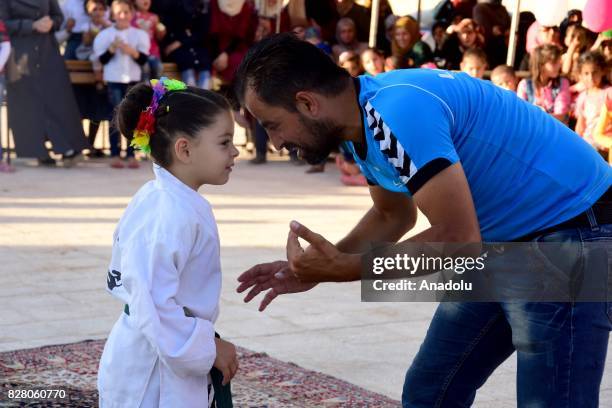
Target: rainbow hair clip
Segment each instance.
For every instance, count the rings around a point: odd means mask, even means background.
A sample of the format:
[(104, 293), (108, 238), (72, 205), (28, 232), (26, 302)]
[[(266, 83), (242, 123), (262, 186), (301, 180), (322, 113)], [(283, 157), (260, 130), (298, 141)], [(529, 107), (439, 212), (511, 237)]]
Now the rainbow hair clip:
[(170, 79), (166, 77), (163, 77), (158, 80), (154, 79), (150, 81), (153, 91), (153, 96), (150, 105), (141, 113), (130, 145), (147, 154), (151, 154), (150, 137), (154, 133), (155, 125), (155, 113), (159, 106), (160, 99), (168, 92), (183, 90), (187, 89), (187, 85), (179, 80)]

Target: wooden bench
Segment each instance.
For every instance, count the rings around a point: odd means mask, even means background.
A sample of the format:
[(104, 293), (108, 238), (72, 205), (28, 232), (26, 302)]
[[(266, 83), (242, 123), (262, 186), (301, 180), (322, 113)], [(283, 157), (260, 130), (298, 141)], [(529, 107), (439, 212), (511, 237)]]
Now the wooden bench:
[[(92, 64), (90, 61), (68, 60), (65, 61), (67, 69), (69, 73), (71, 82), (78, 85), (91, 85), (95, 84), (95, 80), (93, 72)], [(172, 63), (163, 63), (163, 75), (175, 79), (180, 79), (180, 74), (176, 64)]]

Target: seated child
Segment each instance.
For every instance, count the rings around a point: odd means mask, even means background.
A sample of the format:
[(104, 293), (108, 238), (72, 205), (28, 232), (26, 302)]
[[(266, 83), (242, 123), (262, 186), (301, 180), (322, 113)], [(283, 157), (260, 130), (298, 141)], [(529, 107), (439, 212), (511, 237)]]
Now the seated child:
[(484, 78), (484, 74), (487, 68), (487, 57), (485, 53), (482, 49), (478, 48), (471, 48), (464, 52), (462, 60), (460, 64), (461, 71), (462, 71), (475, 78), (482, 79)]
[(361, 65), (361, 61), (359, 55), (353, 51), (345, 51), (340, 54), (338, 61), (338, 65), (347, 70), (351, 76), (355, 77), (363, 73), (363, 69)]
[(607, 66), (604, 57), (598, 52), (586, 52), (579, 57), (577, 64), (580, 80), (584, 87), (584, 89), (578, 96), (576, 103), (575, 112), (577, 120), (575, 131), (594, 147), (602, 152), (607, 159), (608, 146), (601, 146), (594, 140), (595, 132), (602, 110), (606, 105), (606, 96), (610, 87), (607, 85), (605, 75)]
[[(222, 395), (223, 386), (237, 373), (238, 363), (235, 346), (215, 336), (214, 324), (218, 316), (221, 285), (220, 245), (216, 223), (210, 204), (197, 190), (204, 184), (219, 185), (227, 183), (238, 151), (233, 144), (234, 123), (230, 105), (222, 96), (209, 91), (187, 86), (182, 82), (164, 78), (134, 86), (117, 109), (117, 121), (120, 131), (135, 146), (152, 156), (155, 179), (145, 183), (129, 203), (114, 232), (111, 264), (108, 269), (107, 290), (125, 305), (106, 342), (99, 366), (98, 383), (100, 407), (210, 407), (209, 385), (214, 385), (215, 398)], [(217, 381), (222, 373), (223, 382)]]
[(491, 73), (491, 82), (500, 87), (504, 89), (509, 90), (516, 93), (518, 83), (518, 79), (515, 72), (513, 68), (507, 65), (498, 65)]
[(364, 69), (366, 75), (374, 76), (381, 73), (385, 72), (385, 61), (384, 56), (381, 51), (371, 48), (369, 48), (361, 53), (361, 62)]

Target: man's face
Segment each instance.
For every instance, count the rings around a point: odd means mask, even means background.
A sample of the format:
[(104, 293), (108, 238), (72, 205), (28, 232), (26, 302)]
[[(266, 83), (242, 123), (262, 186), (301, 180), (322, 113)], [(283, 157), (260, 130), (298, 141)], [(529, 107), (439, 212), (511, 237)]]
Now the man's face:
[(328, 118), (314, 119), (307, 117), (299, 112), (291, 112), (281, 107), (268, 105), (264, 102), (249, 88), (245, 95), (245, 106), (258, 120), (266, 130), (271, 141), (277, 149), (287, 148), (289, 150), (297, 149), (300, 156), (311, 164), (321, 163), (340, 143), (343, 128)]

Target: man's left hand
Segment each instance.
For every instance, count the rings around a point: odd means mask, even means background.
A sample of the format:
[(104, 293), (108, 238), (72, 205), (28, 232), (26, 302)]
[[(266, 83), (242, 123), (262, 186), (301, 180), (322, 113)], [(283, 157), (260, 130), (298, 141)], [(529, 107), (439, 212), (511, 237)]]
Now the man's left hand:
[[(310, 230), (296, 221), (291, 221), (287, 244), (287, 256), (290, 273), (302, 282), (338, 282), (356, 280), (360, 278), (360, 256), (355, 254), (348, 254), (340, 252), (336, 247), (322, 236)], [(311, 245), (304, 250), (298, 239), (302, 238)]]

